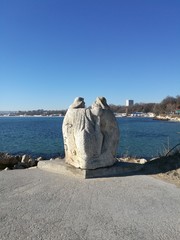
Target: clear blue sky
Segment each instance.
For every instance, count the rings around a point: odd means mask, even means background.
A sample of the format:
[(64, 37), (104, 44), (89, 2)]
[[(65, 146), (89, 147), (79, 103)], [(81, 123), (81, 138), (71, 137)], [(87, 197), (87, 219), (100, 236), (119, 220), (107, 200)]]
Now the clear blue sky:
[(0, 0), (0, 110), (62, 109), (66, 109), (73, 101), (76, 96), (83, 96), (88, 107), (98, 95), (106, 97), (109, 104), (125, 105), (125, 99), (133, 99), (136, 103), (143, 102), (159, 102), (168, 95), (173, 96), (180, 94), (180, 0)]

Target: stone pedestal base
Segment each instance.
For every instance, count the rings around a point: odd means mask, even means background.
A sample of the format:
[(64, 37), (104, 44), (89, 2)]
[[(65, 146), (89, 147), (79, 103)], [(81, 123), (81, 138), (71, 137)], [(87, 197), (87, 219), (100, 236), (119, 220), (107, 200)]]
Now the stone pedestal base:
[(40, 161), (38, 164), (38, 168), (44, 170), (68, 176), (79, 177), (84, 179), (93, 178), (111, 177), (126, 176), (135, 174), (143, 168), (143, 164), (130, 163), (120, 162), (116, 162), (113, 166), (95, 169), (89, 170), (85, 170), (79, 169), (65, 163), (65, 161), (66, 160), (57, 158), (58, 159), (52, 160), (48, 160)]

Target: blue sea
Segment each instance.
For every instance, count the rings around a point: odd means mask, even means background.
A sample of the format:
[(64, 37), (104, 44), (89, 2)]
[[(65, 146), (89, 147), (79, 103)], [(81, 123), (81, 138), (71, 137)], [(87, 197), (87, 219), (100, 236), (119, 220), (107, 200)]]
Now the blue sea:
[[(59, 156), (64, 156), (64, 152), (62, 132), (62, 127), (63, 117), (0, 117), (0, 152), (7, 152), (11, 154), (28, 154), (33, 157), (37, 157), (42, 156), (43, 158), (47, 159)], [(180, 122), (159, 121), (148, 118), (117, 118), (120, 130), (120, 142), (118, 147), (117, 156), (123, 156), (140, 157), (148, 159), (164, 154), (166, 150), (171, 148), (180, 142)]]

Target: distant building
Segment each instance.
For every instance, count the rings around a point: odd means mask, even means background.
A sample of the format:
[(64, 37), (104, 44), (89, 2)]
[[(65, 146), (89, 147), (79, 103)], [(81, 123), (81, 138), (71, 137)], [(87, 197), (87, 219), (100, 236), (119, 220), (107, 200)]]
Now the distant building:
[(144, 115), (144, 113), (142, 112), (134, 112), (130, 115), (133, 117), (143, 117)]
[(126, 100), (126, 104), (127, 108), (128, 106), (132, 106), (134, 104), (134, 100)]
[(180, 109), (176, 109), (178, 110), (175, 110), (175, 114), (180, 114)]

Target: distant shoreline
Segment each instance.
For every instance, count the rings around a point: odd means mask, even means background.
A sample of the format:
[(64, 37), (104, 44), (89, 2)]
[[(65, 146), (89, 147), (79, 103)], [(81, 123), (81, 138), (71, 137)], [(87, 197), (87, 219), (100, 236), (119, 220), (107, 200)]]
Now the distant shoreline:
[[(155, 116), (151, 114), (135, 115), (129, 115), (127, 116), (123, 114), (114, 113), (115, 117), (118, 118), (149, 118), (155, 120), (161, 121), (165, 121), (180, 122), (180, 116), (175, 116), (163, 115), (159, 115)], [(12, 117), (19, 118), (25, 118), (38, 117), (36, 118), (45, 117), (43, 118), (52, 117), (59, 117), (61, 118), (65, 116), (66, 115), (59, 114), (43, 115), (17, 115), (15, 114), (11, 115), (7, 114), (9, 115), (0, 115), (0, 118), (14, 118)]]

